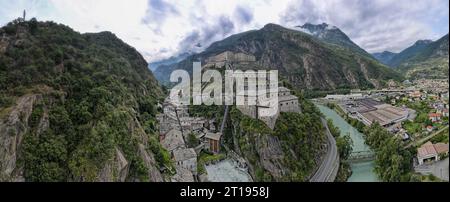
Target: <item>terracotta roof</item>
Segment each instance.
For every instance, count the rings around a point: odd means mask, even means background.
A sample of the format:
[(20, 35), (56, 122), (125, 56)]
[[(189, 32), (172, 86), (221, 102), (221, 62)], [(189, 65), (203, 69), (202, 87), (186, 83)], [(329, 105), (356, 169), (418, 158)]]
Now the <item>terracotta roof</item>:
[(430, 112), (429, 117), (441, 117), (441, 114), (439, 113), (431, 113)]
[(430, 142), (428, 142), (426, 143), (419, 148), (418, 149), (418, 157), (424, 157), (436, 155), (437, 153), (432, 143)]
[(434, 146), (435, 149), (438, 154), (445, 153), (449, 151), (449, 144), (440, 143), (436, 143)]
[(447, 144), (442, 143), (432, 144), (431, 142), (427, 142), (419, 148), (418, 149), (417, 154), (419, 158), (422, 157), (427, 157), (437, 155), (443, 153), (445, 153), (449, 151), (449, 145)]

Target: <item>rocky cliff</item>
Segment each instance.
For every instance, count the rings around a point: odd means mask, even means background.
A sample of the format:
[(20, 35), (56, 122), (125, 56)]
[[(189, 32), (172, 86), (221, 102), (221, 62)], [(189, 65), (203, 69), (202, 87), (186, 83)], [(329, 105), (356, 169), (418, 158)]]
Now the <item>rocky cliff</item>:
[(323, 145), (325, 142), (325, 135), (318, 114), (312, 104), (304, 104), (302, 108), (302, 114), (296, 113), (282, 113), (278, 119), (274, 130), (272, 130), (259, 120), (248, 117), (242, 114), (236, 109), (232, 109), (230, 118), (231, 122), (233, 141), (232, 148), (249, 163), (249, 170), (252, 177), (255, 181), (307, 181), (319, 164), (320, 159), (324, 152)]

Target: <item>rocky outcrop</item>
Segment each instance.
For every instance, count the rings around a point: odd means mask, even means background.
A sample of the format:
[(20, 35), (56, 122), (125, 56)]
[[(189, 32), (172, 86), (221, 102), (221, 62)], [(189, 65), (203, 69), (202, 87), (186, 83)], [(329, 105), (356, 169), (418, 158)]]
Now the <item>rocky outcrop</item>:
[[(0, 177), (12, 180), (18, 176), (14, 176), (12, 172), (16, 170), (16, 162), (18, 157), (18, 153), (24, 136), (29, 130), (28, 124), (28, 120), (33, 110), (34, 103), (38, 100), (42, 99), (42, 95), (33, 94), (29, 95), (25, 95), (17, 99), (17, 103), (12, 109), (8, 115), (2, 119), (0, 119)], [(41, 121), (40, 128), (48, 127), (48, 124), (42, 123), (46, 121)]]
[(243, 145), (235, 144), (235, 148), (232, 149), (235, 151), (247, 161), (248, 166), (251, 177), (257, 181), (262, 179), (258, 179), (256, 175), (257, 170), (262, 170), (267, 173), (276, 181), (281, 181), (284, 175), (290, 172), (288, 168), (283, 164), (284, 153), (282, 147), (278, 138), (274, 136), (265, 134), (255, 134), (247, 133), (241, 129), (238, 123), (233, 123), (233, 136), (235, 136), (235, 142), (240, 140), (237, 139), (245, 140), (246, 148), (239, 147)]
[(104, 182), (125, 182), (127, 178), (129, 169), (129, 163), (126, 159), (123, 153), (117, 148), (116, 149), (116, 153), (114, 159), (109, 162), (105, 166), (100, 172), (98, 178), (99, 181)]
[(8, 47), (9, 43), (6, 41), (4, 41), (0, 40), (0, 54), (4, 54), (2, 53), (6, 52), (6, 48)]
[(143, 159), (144, 163), (144, 164), (148, 169), (148, 173), (149, 181), (154, 182), (159, 182), (163, 181), (163, 178), (157, 166), (156, 167), (157, 164), (155, 160), (154, 155), (146, 150), (144, 145), (140, 144), (139, 143), (138, 150), (138, 155)]
[(285, 167), (282, 163), (284, 155), (282, 150), (281, 145), (277, 137), (272, 136), (268, 135), (263, 135), (256, 139), (256, 145), (258, 156), (260, 157), (260, 161), (263, 168), (267, 171), (276, 179), (281, 179), (287, 172)]

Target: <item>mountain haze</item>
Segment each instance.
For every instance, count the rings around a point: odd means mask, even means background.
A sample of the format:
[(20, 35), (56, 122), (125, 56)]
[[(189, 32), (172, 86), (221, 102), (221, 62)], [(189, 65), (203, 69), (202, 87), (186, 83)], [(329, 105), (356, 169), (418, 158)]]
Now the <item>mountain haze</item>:
[(173, 56), (169, 58), (153, 62), (149, 63), (148, 67), (149, 65), (150, 70), (155, 71), (159, 66), (166, 65), (170, 65), (179, 62), (184, 59), (190, 55), (192, 54), (190, 53), (186, 53), (188, 52), (184, 53), (183, 53), (177, 56)]
[(393, 58), (398, 54), (396, 53), (391, 52), (387, 51), (383, 51), (385, 52), (378, 53), (374, 53), (372, 54), (374, 58), (375, 58), (382, 63), (386, 65), (389, 65), (389, 61), (393, 60), (391, 59)]

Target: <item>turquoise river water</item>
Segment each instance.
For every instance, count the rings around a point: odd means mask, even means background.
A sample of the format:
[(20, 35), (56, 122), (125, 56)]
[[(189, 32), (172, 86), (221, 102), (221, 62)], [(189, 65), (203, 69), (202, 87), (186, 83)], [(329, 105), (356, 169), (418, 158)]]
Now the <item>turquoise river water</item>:
[[(353, 142), (353, 152), (364, 151), (369, 151), (370, 149), (364, 142), (363, 135), (353, 127), (349, 124), (340, 116), (333, 110), (325, 106), (317, 104), (317, 106), (327, 119), (331, 119), (334, 125), (340, 129), (342, 135), (349, 135)], [(373, 170), (374, 170), (374, 161), (367, 161), (365, 162), (352, 163), (351, 166), (353, 172), (351, 176), (348, 180), (348, 182), (375, 182), (379, 181), (376, 175)]]

